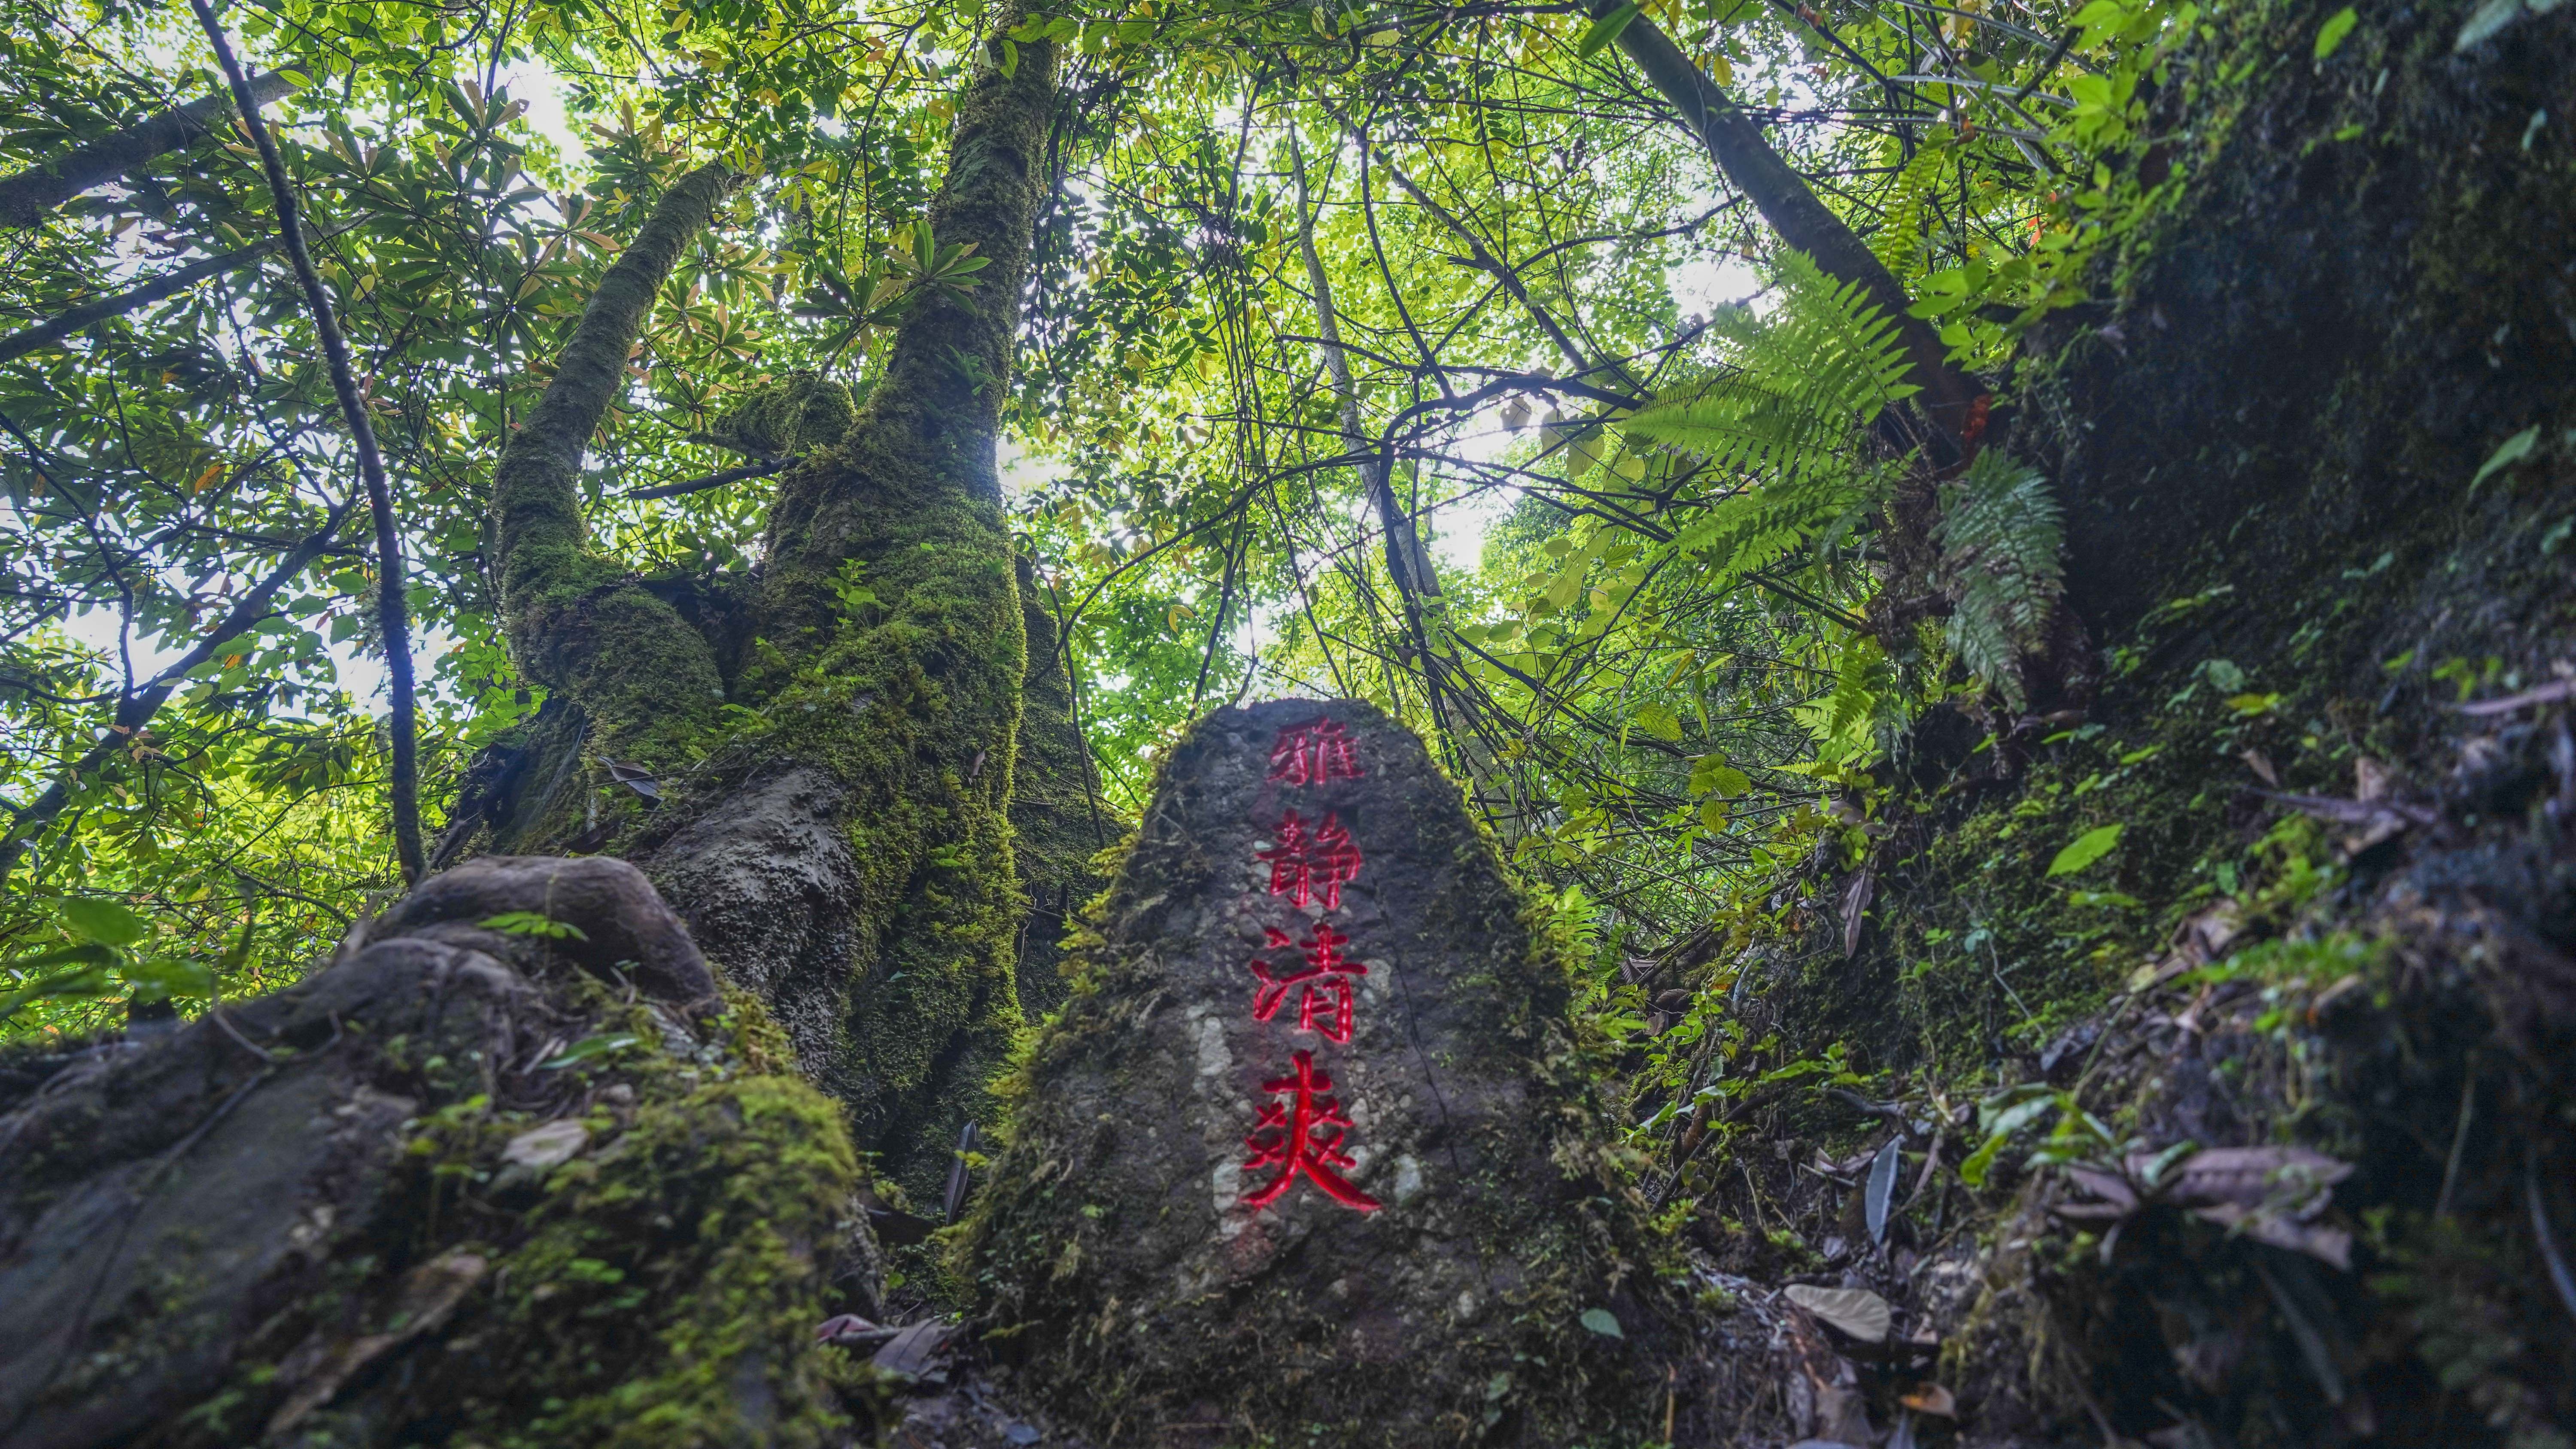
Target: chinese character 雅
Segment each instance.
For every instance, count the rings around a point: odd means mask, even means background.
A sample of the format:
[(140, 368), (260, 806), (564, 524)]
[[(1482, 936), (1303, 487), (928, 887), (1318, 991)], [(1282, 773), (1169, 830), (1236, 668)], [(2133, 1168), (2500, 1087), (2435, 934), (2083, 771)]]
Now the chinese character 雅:
[(1298, 786), (1327, 783), (1337, 779), (1356, 779), (1362, 775), (1356, 761), (1354, 740), (1342, 724), (1327, 717), (1281, 730), (1270, 753), (1268, 779)]

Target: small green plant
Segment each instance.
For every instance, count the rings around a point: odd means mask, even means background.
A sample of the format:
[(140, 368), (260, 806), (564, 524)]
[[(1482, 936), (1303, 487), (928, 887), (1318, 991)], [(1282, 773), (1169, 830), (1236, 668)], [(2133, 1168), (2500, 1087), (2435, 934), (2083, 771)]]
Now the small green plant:
[(1934, 534), (1941, 551), (1941, 572), (1956, 604), (1947, 628), (1947, 641), (1971, 673), (2019, 710), (2028, 703), (2018, 661), (2043, 646), (2062, 584), (2063, 515), (2041, 474), (1992, 449), (1980, 453), (1958, 480), (1943, 489), (1943, 513)]
[(524, 910), (500, 913), (478, 922), (479, 927), (509, 934), (560, 940), (567, 939), (586, 942), (589, 938), (581, 929), (570, 923), (557, 920), (541, 912)]

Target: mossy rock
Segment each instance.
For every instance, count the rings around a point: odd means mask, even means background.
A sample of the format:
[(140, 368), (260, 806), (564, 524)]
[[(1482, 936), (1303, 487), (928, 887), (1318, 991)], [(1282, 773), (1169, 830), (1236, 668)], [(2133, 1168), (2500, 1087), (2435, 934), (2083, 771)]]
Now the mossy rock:
[[(1570, 1013), (1569, 979), (1546, 930), (1417, 738), (1369, 705), (1283, 701), (1211, 715), (1178, 745), (1096, 925), (1073, 956), (1073, 994), (1009, 1086), (1019, 1112), (971, 1231), (987, 1341), (1063, 1414), (1110, 1443), (1572, 1443), (1636, 1431), (1622, 1417), (1661, 1397), (1628, 1392), (1636, 1346), (1663, 1327), (1635, 1202), (1610, 1154), (1596, 1063)], [(1327, 1089), (1348, 1125), (1318, 1125), (1308, 1169), (1288, 1178), (1301, 1056), (1321, 1078), (1307, 1098), (1320, 1124)], [(1349, 746), (1350, 779), (1314, 751), (1317, 727)]]
[[(0, 1114), (0, 1440), (17, 1449), (126, 1445), (839, 1446), (871, 1411), (865, 1370), (811, 1340), (819, 1318), (867, 1299), (875, 1256), (855, 1205), (860, 1173), (835, 1105), (790, 1074), (785, 1042), (748, 998), (715, 999), (703, 960), (636, 870), (619, 862), (489, 858), (429, 882), (332, 963), (296, 986), (150, 1040), (113, 1041), (12, 1064)], [(556, 917), (582, 936), (516, 935), (478, 925), (548, 889)]]

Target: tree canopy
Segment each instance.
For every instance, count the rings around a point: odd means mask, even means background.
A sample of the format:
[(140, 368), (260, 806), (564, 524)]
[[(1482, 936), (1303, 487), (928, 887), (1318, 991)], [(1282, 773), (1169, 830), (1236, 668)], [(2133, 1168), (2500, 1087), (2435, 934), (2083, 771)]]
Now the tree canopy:
[[(2203, 21), (2168, 0), (1767, 3), (1134, 6), (1002, 13), (979, 5), (537, 3), (463, 8), (270, 0), (221, 12), (259, 93), (391, 484), (430, 833), (473, 755), (544, 704), (504, 637), (492, 480), (606, 272), (681, 175), (713, 162), (737, 178), (656, 297), (577, 483), (594, 545), (650, 584), (755, 568), (779, 470), (835, 435), (818, 384), (870, 395), (895, 324), (935, 296), (971, 293), (987, 259), (931, 231), (926, 213), (965, 81), (1051, 39), (1064, 58), (1016, 368), (966, 381), (1003, 401), (1006, 515), (1058, 634), (1108, 815), (1140, 807), (1156, 749), (1214, 704), (1297, 692), (1373, 699), (1420, 726), (1508, 844), (1614, 960), (1768, 908), (1756, 886), (1777, 864), (1863, 846), (1870, 776), (1916, 710), (1948, 696), (1984, 701), (2000, 730), (2044, 703), (2024, 682), (2053, 625), (2055, 517), (2043, 479), (1989, 448), (1980, 383), (2174, 185), (2125, 159), (2169, 48)], [(246, 992), (283, 978), (403, 881), (391, 844), (385, 598), (354, 439), (279, 237), (277, 202), (199, 26), (166, 6), (12, 4), (0, 147), (29, 201), (0, 254), (0, 472), (9, 494), (0, 639), (9, 1033), (81, 1031), (127, 1004)]]

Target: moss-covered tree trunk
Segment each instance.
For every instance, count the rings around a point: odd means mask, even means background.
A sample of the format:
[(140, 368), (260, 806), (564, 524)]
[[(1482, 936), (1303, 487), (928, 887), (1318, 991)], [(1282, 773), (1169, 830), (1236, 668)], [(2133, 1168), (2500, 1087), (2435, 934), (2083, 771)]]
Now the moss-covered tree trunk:
[(578, 486), (582, 461), (656, 295), (738, 179), (717, 163), (677, 178), (600, 288), (494, 479), (494, 560), (513, 648), (551, 701), (520, 739), (478, 761), (429, 879), (292, 991), (215, 1011), (174, 1034), (7, 1058), (0, 1094), (0, 1446), (461, 1444), (830, 1445), (866, 1431), (867, 1379), (811, 1333), (833, 1311), (876, 1312), (877, 1254), (861, 1213), (859, 1152), (877, 1153), (879, 1180), (932, 1189), (1022, 1018), (1013, 982), (1025, 928), (1009, 816), (1024, 683), (1035, 679), (1045, 759), (1077, 783), (1054, 788), (1042, 869), (1059, 915), (1085, 867), (1064, 826), (1087, 781), (1052, 651), (1033, 673), (993, 456), (1054, 97), (1052, 47), (1037, 42), (968, 89), (933, 231), (990, 259), (974, 287), (926, 295), (899, 330), (885, 377), (854, 424), (785, 474), (759, 574), (690, 588), (640, 578), (588, 548)]
[[(961, 1124), (986, 1110), (984, 1089), (1021, 1017), (1014, 981), (1024, 924), (1009, 821), (1028, 657), (1024, 609), (1001, 516), (995, 450), (1054, 97), (1052, 47), (1026, 45), (1012, 74), (986, 69), (962, 102), (948, 173), (928, 219), (940, 244), (968, 244), (989, 263), (969, 285), (922, 294), (896, 332), (883, 377), (852, 424), (781, 474), (758, 575), (709, 585), (660, 585), (587, 550), (576, 489), (582, 446), (602, 414), (656, 290), (717, 205), (731, 178), (709, 165), (675, 183), (593, 301), (546, 394), (503, 460), (496, 479), (497, 563), (512, 640), (525, 671), (553, 691), (548, 712), (516, 747), (487, 761), (447, 851), (599, 849), (643, 864), (723, 971), (768, 1004), (815, 1082), (848, 1106), (858, 1144), (916, 1193), (939, 1181)], [(1052, 751), (1054, 769), (1080, 769), (1079, 743)], [(1062, 897), (1065, 871), (1050, 864), (1047, 883)], [(651, 795), (619, 782), (642, 771)]]

